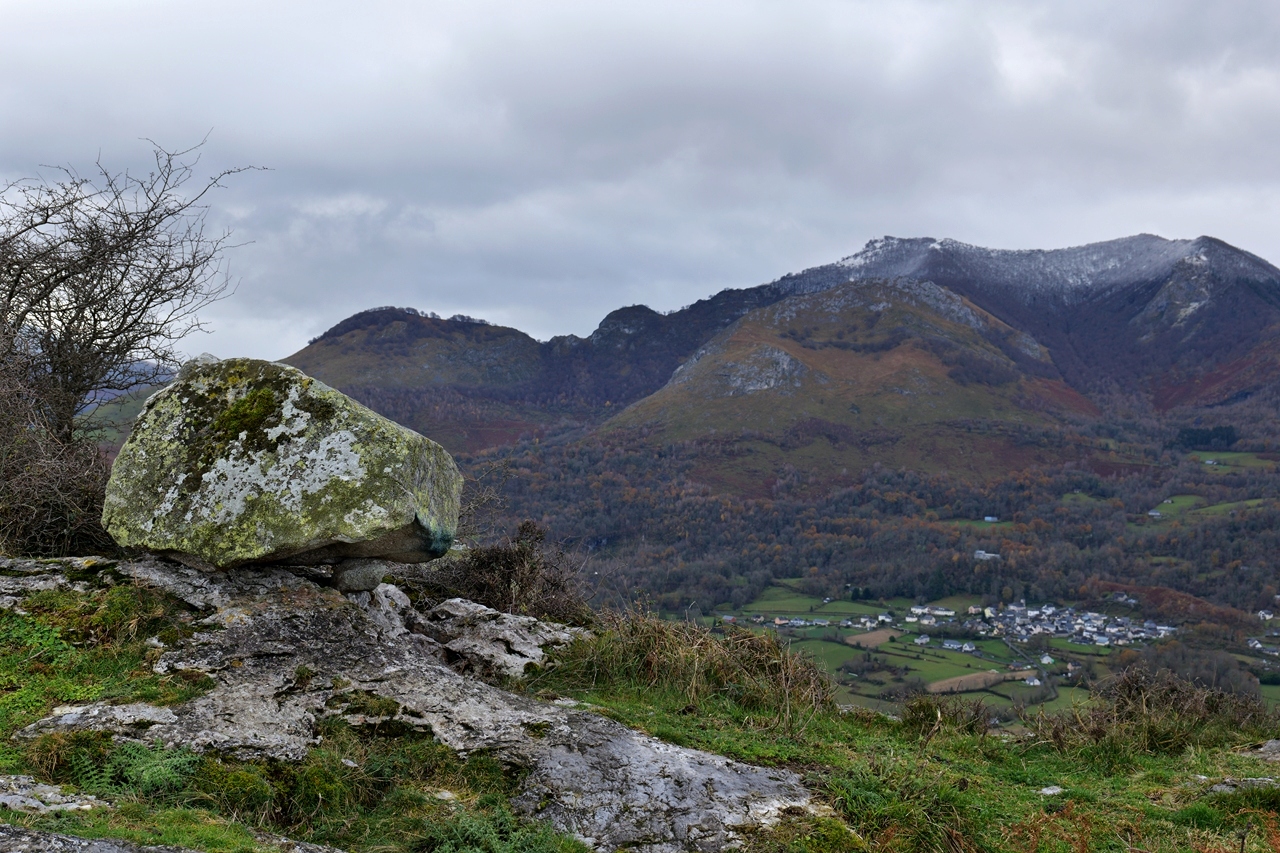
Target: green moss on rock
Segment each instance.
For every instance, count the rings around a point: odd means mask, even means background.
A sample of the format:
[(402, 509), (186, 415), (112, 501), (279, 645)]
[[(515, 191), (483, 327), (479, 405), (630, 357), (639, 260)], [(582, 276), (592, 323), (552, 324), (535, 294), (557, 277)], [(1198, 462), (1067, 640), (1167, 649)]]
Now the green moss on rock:
[(333, 389), (288, 366), (247, 358), (188, 365), (176, 381), (150, 399), (114, 464), (104, 507), (103, 523), (119, 544), (174, 555), (196, 564), (225, 568), (264, 561), (333, 562), (347, 558), (379, 558), (419, 562), (446, 553), (455, 532), (462, 479), (452, 458), (438, 444), (380, 416)]

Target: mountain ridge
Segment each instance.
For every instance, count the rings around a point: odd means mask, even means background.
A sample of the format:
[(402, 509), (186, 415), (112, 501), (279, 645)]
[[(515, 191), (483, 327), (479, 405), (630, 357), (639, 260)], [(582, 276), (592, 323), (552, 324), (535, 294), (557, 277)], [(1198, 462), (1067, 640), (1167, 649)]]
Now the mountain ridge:
[[(1280, 372), (1280, 268), (1213, 237), (1175, 240), (1143, 234), (1103, 242), (1053, 250), (998, 250), (935, 238), (877, 238), (853, 255), (749, 288), (729, 289), (665, 315), (639, 304), (610, 311), (590, 336), (564, 335), (542, 343), (516, 329), (456, 318), (445, 320), (405, 309), (375, 309), (349, 317), (285, 360), (457, 450), (472, 452), (566, 425), (597, 427), (665, 389), (715, 341), (731, 341), (751, 316), (819, 294), (876, 287), (901, 302), (909, 282), (920, 304), (879, 328), (882, 311), (835, 309), (796, 328), (774, 327), (773, 362), (806, 364), (822, 349), (843, 351), (844, 370), (869, 371), (878, 359), (895, 359), (929, 375), (934, 392), (950, 399), (973, 398), (982, 379), (1003, 378), (1026, 409), (1021, 420), (1043, 424), (1049, 409), (1087, 418), (1112, 393), (1135, 395), (1157, 412), (1211, 410), (1274, 388)], [(928, 312), (968, 316), (972, 333), (928, 331)], [(694, 408), (719, 397), (709, 390), (685, 403)], [(852, 420), (825, 416), (821, 418), (854, 430)]]

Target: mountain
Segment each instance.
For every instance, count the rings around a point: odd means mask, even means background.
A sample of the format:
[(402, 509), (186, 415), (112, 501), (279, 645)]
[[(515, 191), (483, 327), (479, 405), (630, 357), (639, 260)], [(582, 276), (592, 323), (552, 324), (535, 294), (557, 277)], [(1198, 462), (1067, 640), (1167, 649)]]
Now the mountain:
[(930, 282), (899, 278), (853, 281), (792, 297), (752, 312), (706, 344), (676, 370), (667, 384), (605, 423), (604, 432), (629, 428), (646, 430), (652, 442), (713, 441), (721, 446), (698, 466), (697, 479), (748, 493), (761, 487), (788, 465), (804, 470), (813, 484), (825, 486), (877, 463), (891, 466), (960, 472), (973, 476), (1075, 458), (1080, 450), (1064, 438), (1060, 425), (1074, 417), (1097, 414), (1093, 403), (1058, 380), (1047, 349), (968, 300)]
[(930, 281), (970, 300), (1048, 347), (1061, 378), (1086, 394), (1112, 383), (1123, 390), (1144, 393), (1160, 410), (1179, 405), (1210, 405), (1246, 397), (1274, 381), (1280, 320), (1280, 270), (1256, 256), (1209, 237), (1176, 241), (1147, 234), (1060, 250), (1003, 251), (975, 247), (952, 240), (882, 238), (837, 264), (852, 279), (902, 278)]
[(442, 319), (410, 309), (382, 308), (359, 313), (334, 326), (286, 361), (371, 405), (381, 412), (441, 440), (449, 449), (472, 451), (512, 441), (524, 434), (558, 424), (600, 422), (624, 406), (664, 386), (674, 370), (706, 342), (752, 310), (787, 298), (791, 281), (824, 280), (821, 272), (744, 290), (728, 290), (666, 315), (640, 305), (613, 310), (589, 337), (560, 336), (542, 344), (520, 331), (465, 318)]
[(760, 470), (789, 464), (857, 469), (876, 461), (901, 466), (980, 472), (1072, 457), (1080, 452), (1071, 433), (1118, 394), (1183, 419), (1275, 389), (1280, 370), (1280, 269), (1217, 239), (1172, 240), (1139, 235), (1065, 250), (988, 250), (951, 240), (880, 238), (852, 256), (753, 288), (731, 289), (666, 315), (638, 305), (614, 310), (589, 337), (564, 336), (540, 343), (521, 331), (458, 317), (447, 320), (408, 309), (378, 308), (346, 319), (286, 360), (458, 451), (473, 452), (566, 426), (646, 430), (658, 440), (709, 440), (756, 448)]

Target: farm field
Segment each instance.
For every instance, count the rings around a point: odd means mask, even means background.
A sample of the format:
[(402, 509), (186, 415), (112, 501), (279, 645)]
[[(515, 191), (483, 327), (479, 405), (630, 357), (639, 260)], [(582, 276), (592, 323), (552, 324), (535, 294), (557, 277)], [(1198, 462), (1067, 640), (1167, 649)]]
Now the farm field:
[(880, 629), (859, 634), (855, 633), (845, 636), (843, 641), (846, 645), (863, 649), (876, 649), (893, 639), (902, 636), (903, 632), (893, 629)]
[[(928, 646), (915, 646), (914, 639), (930, 629), (852, 629), (838, 628), (839, 619), (875, 616), (890, 610), (900, 619), (915, 602), (908, 599), (870, 602), (835, 600), (826, 603), (799, 590), (800, 578), (780, 580), (747, 605), (739, 609), (719, 608), (721, 615), (735, 615), (740, 624), (753, 630), (773, 630), (772, 618), (828, 619), (832, 625), (781, 629), (794, 651), (808, 653), (838, 681), (837, 701), (893, 713), (898, 706), (880, 696), (887, 690), (909, 688), (912, 684), (936, 693), (961, 685), (969, 689), (956, 694), (967, 699), (981, 699), (996, 709), (1021, 704), (1050, 710), (1067, 708), (1088, 698), (1088, 690), (1059, 684), (1056, 697), (1043, 689), (1024, 685), (1027, 672), (1041, 673), (1040, 651), (1018, 647), (1015, 651), (998, 638), (973, 638), (976, 654), (941, 648), (942, 637), (935, 637)], [(1114, 652), (1111, 648), (1073, 644), (1059, 638), (1051, 640), (1047, 650), (1059, 667), (1067, 661), (1090, 662), (1099, 676), (1107, 673), (1101, 662)], [(961, 614), (982, 600), (975, 596), (953, 596), (928, 603), (949, 608)], [(866, 661), (868, 652), (885, 669), (865, 671), (858, 675), (840, 671), (841, 665), (854, 659)], [(1199, 505), (1197, 496), (1180, 496), (1185, 499), (1173, 505), (1184, 511)], [(749, 619), (757, 614), (766, 618), (766, 624), (756, 625)], [(1018, 664), (1020, 675), (1011, 675), (1010, 664)], [(1280, 703), (1280, 686), (1273, 691)]]
[(1190, 457), (1194, 460), (1198, 458), (1202, 463), (1210, 463), (1225, 468), (1273, 468), (1277, 465), (1275, 458), (1266, 458), (1272, 454), (1262, 454), (1246, 452), (1222, 451), (1216, 452), (1197, 452)]

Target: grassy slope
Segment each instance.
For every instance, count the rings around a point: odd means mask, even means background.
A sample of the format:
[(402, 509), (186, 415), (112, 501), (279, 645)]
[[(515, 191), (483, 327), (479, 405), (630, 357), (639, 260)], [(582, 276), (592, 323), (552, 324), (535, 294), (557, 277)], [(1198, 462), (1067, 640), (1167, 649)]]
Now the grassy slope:
[[(635, 619), (607, 622), (593, 640), (570, 649), (558, 665), (515, 687), (544, 695), (568, 695), (668, 741), (798, 771), (831, 811), (826, 817), (788, 817), (778, 828), (747, 837), (746, 850), (797, 853), (856, 850), (1140, 850), (1238, 849), (1238, 830), (1280, 807), (1280, 794), (1268, 790), (1230, 796), (1205, 793), (1217, 780), (1264, 775), (1263, 764), (1227, 748), (1259, 735), (1201, 726), (1194, 747), (1151, 754), (1126, 741), (1097, 750), (1084, 743), (1056, 749), (1046, 740), (976, 735), (959, 706), (908, 707), (901, 721), (865, 712), (840, 713), (825, 704), (818, 679), (768, 639), (721, 639), (698, 628)], [(157, 748), (123, 748), (93, 737), (48, 739), (20, 750), (8, 736), (57, 704), (92, 700), (177, 702), (200, 692), (201, 682), (153, 676), (145, 637), (154, 633), (171, 642), (191, 628), (183, 606), (128, 584), (104, 585), (90, 575), (87, 591), (42, 593), (24, 602), (28, 614), (0, 613), (0, 766), (90, 788), (118, 800), (117, 810), (44, 816), (2, 813), (5, 820), (91, 837), (116, 837), (230, 853), (264, 853), (273, 847), (254, 833), (260, 828), (355, 851), (476, 851), (488, 853), (582, 850), (575, 843), (511, 816), (506, 804), (517, 778), (481, 754), (462, 763), (426, 738), (366, 735), (336, 723), (323, 726), (324, 742), (300, 765), (236, 762)], [(1247, 851), (1269, 850), (1256, 830), (1245, 839)], [(955, 656), (938, 652), (928, 656), (938, 667)], [(632, 636), (631, 648), (617, 641), (619, 630)], [(1051, 784), (1065, 789), (1059, 794), (1038, 793)]]
[[(605, 427), (656, 427), (654, 442), (720, 438), (732, 443), (733, 451), (700, 467), (696, 475), (704, 481), (749, 493), (790, 465), (823, 481), (876, 464), (984, 475), (1080, 455), (1080, 447), (1054, 447), (1013, 439), (1013, 431), (1055, 426), (1054, 411), (1063, 409), (1062, 388), (1049, 395), (1045, 381), (1024, 379), (997, 385), (957, 382), (943, 358), (909, 341), (879, 352), (842, 349), (832, 344), (872, 347), (891, 344), (894, 328), (949, 342), (956, 349), (1008, 367), (1013, 364), (973, 329), (922, 306), (899, 300), (879, 312), (868, 303), (894, 301), (892, 289), (862, 288), (794, 298), (754, 312), (710, 344), (697, 362), (682, 369), (683, 379), (632, 405)], [(791, 360), (790, 373), (772, 387), (746, 391), (742, 383), (769, 384), (769, 366), (780, 351)], [(1087, 401), (1068, 393), (1073, 409), (1088, 409)]]
[[(618, 719), (676, 743), (703, 748), (760, 764), (788, 766), (800, 770), (833, 808), (833, 818), (795, 818), (775, 832), (749, 840), (748, 851), (927, 850), (972, 851), (1164, 851), (1240, 849), (1238, 831), (1253, 822), (1243, 842), (1246, 851), (1272, 850), (1259, 830), (1280, 803), (1280, 794), (1270, 790), (1224, 796), (1206, 793), (1215, 780), (1263, 774), (1263, 763), (1225, 748), (1233, 737), (1229, 726), (1211, 726), (1219, 740), (1164, 753), (1137, 749), (1128, 737), (1092, 744), (1068, 738), (1059, 749), (1046, 738), (978, 735), (965, 721), (974, 718), (956, 704), (926, 702), (907, 707), (900, 721), (863, 711), (842, 713), (820, 710), (786, 716), (777, 704), (748, 706), (728, 699), (710, 683), (701, 692), (692, 687), (692, 657), (708, 664), (703, 652), (647, 676), (624, 665), (629, 652), (607, 634), (532, 685), (587, 701)], [(1086, 701), (1080, 694), (1067, 694), (1054, 703), (1063, 708)], [(1061, 793), (1040, 793), (1054, 785)]]
[(173, 844), (216, 853), (274, 853), (278, 847), (259, 838), (260, 829), (357, 851), (449, 850), (494, 853), (583, 853), (584, 847), (545, 828), (513, 818), (506, 802), (519, 777), (481, 753), (461, 761), (425, 736), (379, 737), (333, 723), (323, 723), (323, 743), (300, 765), (242, 762), (160, 748), (121, 747), (95, 735), (47, 736), (25, 749), (11, 735), (59, 705), (97, 701), (171, 704), (191, 699), (206, 689), (203, 676), (155, 675), (150, 668), (160, 652), (144, 642), (151, 635), (169, 644), (192, 632), (193, 614), (181, 603), (113, 577), (108, 571), (80, 573), (87, 590), (39, 592), (23, 601), (26, 614), (0, 610), (0, 772), (33, 774), (45, 781), (69, 784), (118, 802), (118, 809), (36, 815), (0, 810), (0, 820), (81, 836), (121, 838), (148, 844)]

